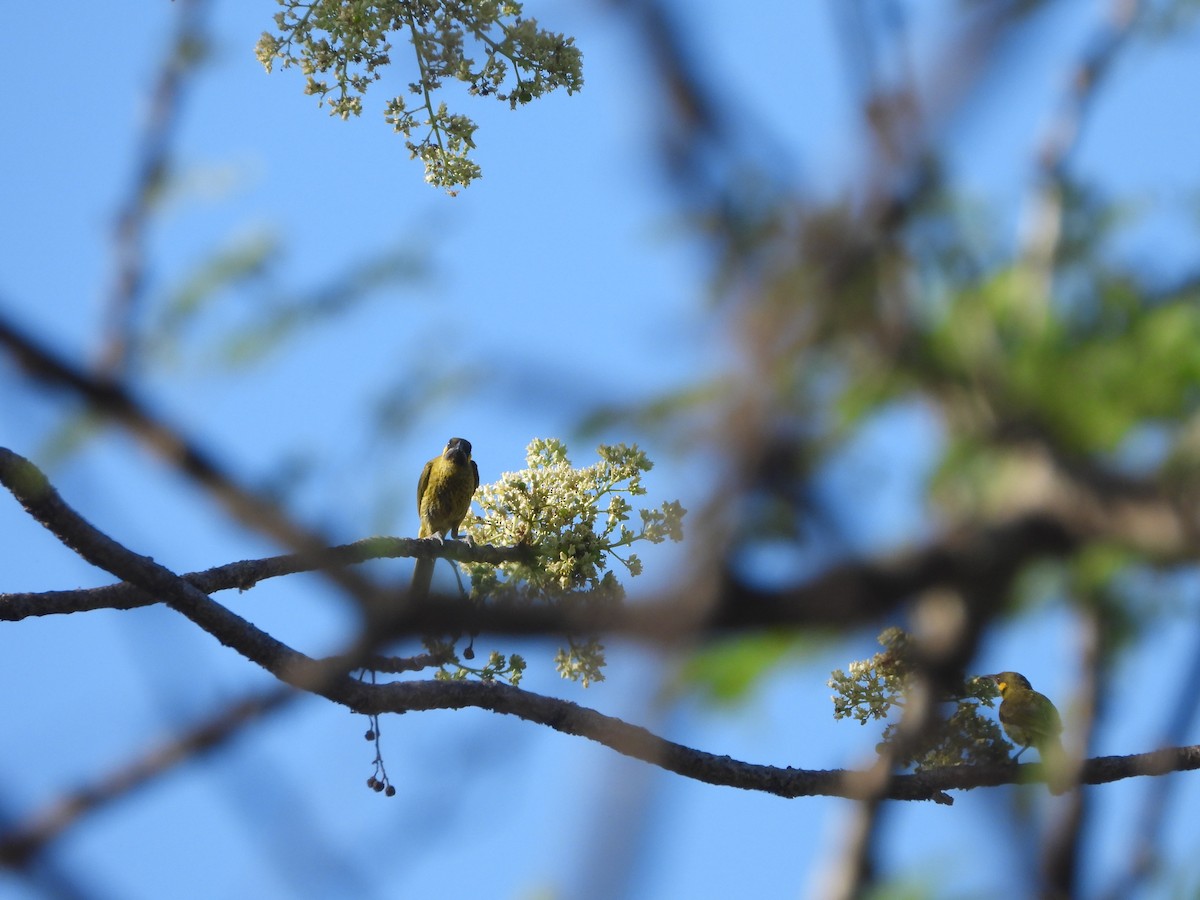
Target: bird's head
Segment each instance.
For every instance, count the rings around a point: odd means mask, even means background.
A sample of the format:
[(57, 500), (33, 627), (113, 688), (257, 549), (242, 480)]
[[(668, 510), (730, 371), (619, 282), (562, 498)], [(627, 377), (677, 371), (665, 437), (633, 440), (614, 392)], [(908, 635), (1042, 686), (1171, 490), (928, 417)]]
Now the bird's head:
[(1031, 689), (1031, 685), (1027, 678), (1019, 673), (1007, 671), (989, 676), (996, 682), (999, 691), (1002, 697), (1005, 696), (1007, 691), (1012, 687), (1016, 687), (1026, 689)]
[(457, 437), (453, 437), (447, 443), (442, 455), (445, 460), (462, 464), (469, 462), (471, 458), (472, 446), (470, 442), (465, 439)]

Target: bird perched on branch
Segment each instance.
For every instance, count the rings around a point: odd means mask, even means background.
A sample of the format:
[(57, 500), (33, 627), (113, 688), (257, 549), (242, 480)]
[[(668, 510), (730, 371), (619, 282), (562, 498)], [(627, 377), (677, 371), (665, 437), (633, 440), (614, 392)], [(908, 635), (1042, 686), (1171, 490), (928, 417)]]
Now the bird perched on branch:
[[(441, 542), (447, 533), (457, 541), (459, 528), (467, 513), (474, 493), (479, 484), (478, 467), (471, 457), (472, 447), (470, 442), (462, 438), (454, 437), (449, 440), (441, 454), (426, 463), (420, 476), (417, 492), (417, 503), (420, 522), (418, 538), (437, 537)], [(435, 559), (417, 559), (411, 592), (414, 597), (427, 596), (431, 582)]]
[(1062, 724), (1060, 715), (1054, 704), (1044, 695), (1034, 690), (1027, 678), (1019, 673), (1007, 671), (990, 676), (996, 683), (1002, 699), (998, 712), (1000, 722), (1009, 738), (1022, 748), (1013, 759), (1014, 763), (1030, 745), (1037, 748), (1046, 772), (1047, 781), (1053, 793), (1061, 793), (1069, 782), (1066, 753), (1061, 740)]

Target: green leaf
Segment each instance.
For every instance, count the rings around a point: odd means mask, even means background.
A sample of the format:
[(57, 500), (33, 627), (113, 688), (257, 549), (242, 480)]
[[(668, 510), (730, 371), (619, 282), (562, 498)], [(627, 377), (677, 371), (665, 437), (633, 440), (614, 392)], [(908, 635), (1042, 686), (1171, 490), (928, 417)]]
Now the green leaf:
[(787, 660), (802, 655), (806, 649), (816, 645), (815, 640), (792, 633), (768, 632), (762, 634), (742, 636), (718, 642), (697, 651), (685, 664), (680, 676), (680, 687), (696, 690), (712, 703), (733, 704), (743, 699), (757, 683)]

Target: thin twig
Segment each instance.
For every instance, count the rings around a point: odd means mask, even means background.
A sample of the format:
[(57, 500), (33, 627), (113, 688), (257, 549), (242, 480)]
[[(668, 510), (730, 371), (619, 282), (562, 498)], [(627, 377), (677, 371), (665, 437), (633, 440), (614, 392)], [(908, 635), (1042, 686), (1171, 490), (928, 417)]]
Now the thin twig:
[(1027, 203), (1026, 222), (1020, 254), (1039, 283), (1042, 297), (1048, 296), (1055, 256), (1060, 242), (1063, 216), (1063, 196), (1068, 177), (1067, 168), (1071, 155), (1078, 146), (1085, 124), (1099, 96), (1099, 88), (1133, 35), (1142, 5), (1140, 0), (1112, 0), (1107, 19), (1091, 40), (1083, 56), (1068, 74), (1066, 91), (1059, 108), (1046, 129), (1036, 158), (1037, 170), (1031, 196)]
[(203, 55), (206, 42), (204, 23), (208, 4), (202, 0), (181, 0), (177, 4), (177, 23), (175, 34), (151, 91), (146, 123), (142, 135), (132, 184), (117, 216), (114, 231), (115, 276), (106, 305), (105, 332), (97, 370), (113, 379), (125, 375), (135, 354), (136, 314), (144, 293), (146, 241), (147, 226), (155, 199), (167, 178), (172, 143), (181, 114), (187, 79)]

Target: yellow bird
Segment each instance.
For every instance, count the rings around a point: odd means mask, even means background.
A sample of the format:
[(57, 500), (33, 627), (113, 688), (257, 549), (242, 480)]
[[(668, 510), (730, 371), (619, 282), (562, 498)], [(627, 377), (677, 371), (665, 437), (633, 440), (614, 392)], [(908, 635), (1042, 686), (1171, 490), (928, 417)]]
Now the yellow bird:
[[(448, 532), (455, 541), (459, 536), (459, 528), (469, 509), (473, 495), (479, 484), (478, 466), (471, 458), (472, 446), (466, 439), (455, 437), (449, 440), (441, 454), (425, 464), (418, 483), (417, 502), (420, 524), (418, 538), (437, 537), (441, 542)], [(427, 596), (431, 582), (435, 559), (417, 559), (411, 592), (414, 597)]]
[(1065, 788), (1068, 775), (1066, 768), (1067, 759), (1061, 738), (1063, 728), (1060, 715), (1054, 704), (1044, 695), (1034, 690), (1027, 678), (1019, 673), (1008, 671), (990, 676), (996, 683), (1002, 699), (998, 712), (1000, 722), (1009, 738), (1022, 748), (1014, 758), (1014, 763), (1029, 746), (1035, 746), (1039, 751), (1051, 790), (1058, 794)]

